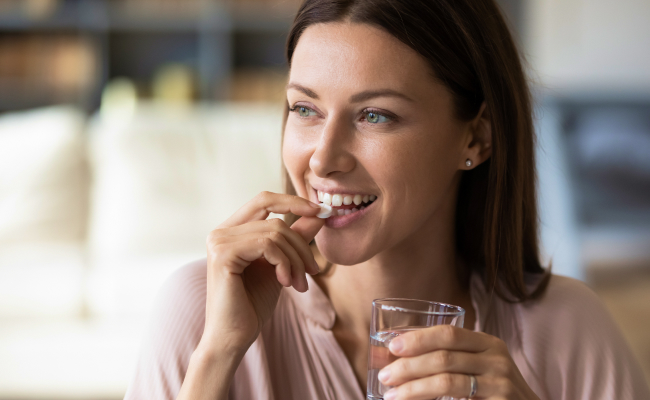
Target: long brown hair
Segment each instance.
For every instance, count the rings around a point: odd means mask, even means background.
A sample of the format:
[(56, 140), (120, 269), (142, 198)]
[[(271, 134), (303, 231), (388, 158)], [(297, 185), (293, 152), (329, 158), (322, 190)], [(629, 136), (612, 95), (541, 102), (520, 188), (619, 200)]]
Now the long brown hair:
[[(464, 171), (460, 183), (456, 213), (456, 248), (471, 269), (479, 270), (485, 284), (506, 301), (523, 301), (541, 296), (547, 286), (551, 274), (541, 266), (539, 259), (535, 156), (535, 136), (532, 114), (531, 96), (518, 51), (500, 10), (493, 0), (305, 0), (299, 9), (287, 40), (286, 55), (289, 66), (301, 33), (311, 24), (344, 21), (369, 24), (383, 29), (416, 51), (428, 61), (434, 74), (451, 92), (454, 98), (456, 117), (462, 120), (474, 119), (485, 101), (491, 118), (492, 140), (492, 157), (472, 170)], [(533, 292), (527, 290), (523, 272), (538, 274), (541, 279)], [(285, 170), (285, 192), (292, 194), (296, 193)]]

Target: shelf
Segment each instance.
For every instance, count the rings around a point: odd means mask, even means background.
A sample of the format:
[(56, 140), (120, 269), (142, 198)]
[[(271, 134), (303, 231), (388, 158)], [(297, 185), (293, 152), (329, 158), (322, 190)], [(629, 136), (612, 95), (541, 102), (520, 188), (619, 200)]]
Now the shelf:
[(148, 15), (144, 12), (129, 13), (122, 7), (102, 1), (98, 2), (79, 2), (76, 7), (72, 3), (65, 6), (46, 19), (32, 19), (20, 14), (0, 14), (0, 32), (68, 31), (73, 30), (95, 32), (204, 32), (227, 33), (232, 31), (286, 33), (290, 27), (293, 17), (294, 10), (266, 6), (230, 8), (213, 3), (197, 15)]
[(61, 4), (53, 13), (50, 17), (44, 18), (31, 18), (27, 15), (16, 12), (4, 14), (0, 14), (0, 32), (16, 32), (27, 31), (31, 32), (46, 31), (76, 31), (83, 30), (91, 32), (106, 30), (105, 2), (101, 1), (80, 1), (78, 2), (61, 2)]
[[(17, 42), (18, 38), (39, 42), (56, 35), (72, 35), (90, 40), (93, 44), (97, 73), (96, 82), (80, 95), (79, 105), (88, 110), (98, 106), (101, 89), (105, 83), (116, 76), (124, 76), (139, 82), (150, 82), (160, 66), (177, 63), (187, 65), (195, 73), (197, 80), (196, 90), (201, 100), (225, 100), (231, 97), (230, 81), (237, 75), (239, 67), (249, 71), (254, 69), (285, 68), (284, 46), (297, 6), (294, 1), (252, 2), (209, 0), (176, 4), (177, 9), (142, 6), (140, 2), (120, 2), (108, 0), (68, 0), (59, 2), (60, 7), (44, 18), (31, 18), (18, 12), (0, 14), (0, 37), (6, 43)], [(0, 111), (43, 105), (51, 98), (38, 93), (21, 93), (20, 99), (0, 94)], [(267, 86), (274, 88), (278, 79), (272, 78)], [(15, 46), (10, 45), (7, 54), (14, 52)], [(43, 66), (43, 62), (28, 61), (34, 63)]]
[(217, 33), (224, 32), (229, 32), (232, 28), (231, 18), (228, 11), (222, 7), (214, 5), (211, 7), (206, 7), (202, 12), (197, 15), (186, 15), (176, 16), (164, 14), (154, 15), (147, 15), (143, 12), (136, 12), (130, 13), (122, 8), (114, 6), (108, 8), (108, 30), (118, 32), (212, 32)]
[(586, 107), (605, 105), (638, 106), (646, 106), (650, 105), (650, 85), (645, 85), (641, 84), (634, 88), (626, 87), (589, 87), (553, 89), (552, 88), (538, 89), (536, 94), (543, 104), (555, 107), (569, 107), (573, 106)]
[(245, 10), (239, 9), (232, 10), (233, 28), (234, 31), (251, 32), (262, 32), (287, 34), (293, 21), (295, 11), (272, 9), (261, 7), (260, 8), (248, 9)]
[[(64, 30), (77, 30), (81, 28), (79, 21), (76, 15), (63, 15), (44, 20), (34, 20), (18, 15), (0, 15), (0, 31), (4, 32), (41, 31)], [(94, 30), (92, 26), (84, 28), (91, 30)]]

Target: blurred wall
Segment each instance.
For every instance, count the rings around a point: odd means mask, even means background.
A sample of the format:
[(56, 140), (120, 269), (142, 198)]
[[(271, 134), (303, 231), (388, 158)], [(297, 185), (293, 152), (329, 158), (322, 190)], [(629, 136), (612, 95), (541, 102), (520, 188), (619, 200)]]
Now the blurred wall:
[(610, 90), (618, 92), (626, 90), (650, 90), (650, 0), (527, 0), (524, 16), (525, 42), (531, 65), (539, 76), (543, 84), (567, 90)]
[(649, 146), (650, 125), (646, 117), (650, 111), (650, 3), (646, 0), (526, 0), (520, 24), (522, 38), (536, 92), (539, 142), (538, 163), (543, 247), (547, 260), (553, 258), (554, 272), (586, 280), (589, 267), (610, 268), (648, 265), (650, 261), (647, 243), (650, 238), (650, 193), (642, 187), (650, 188), (650, 173), (638, 153)]

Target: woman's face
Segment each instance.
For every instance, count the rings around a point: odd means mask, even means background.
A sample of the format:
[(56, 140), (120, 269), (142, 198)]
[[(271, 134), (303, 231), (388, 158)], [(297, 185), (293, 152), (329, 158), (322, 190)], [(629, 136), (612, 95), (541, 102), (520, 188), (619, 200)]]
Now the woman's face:
[[(433, 77), (431, 69), (423, 57), (385, 31), (369, 25), (342, 22), (312, 25), (302, 35), (294, 52), (287, 93), (288, 106), (292, 109), (287, 120), (283, 144), (283, 159), (297, 193), (302, 197), (318, 202), (318, 191), (334, 196), (351, 197), (354, 202), (333, 209), (348, 209), (348, 215), (330, 217), (316, 238), (320, 252), (329, 260), (337, 264), (350, 265), (360, 263), (415, 237), (431, 232), (431, 225), (450, 221), (449, 214), (454, 212), (458, 179), (468, 154), (468, 123), (454, 118), (451, 93)], [(363, 202), (364, 196), (376, 196), (376, 200), (369, 204)], [(356, 205), (353, 197), (358, 194), (362, 198), (362, 204)]]

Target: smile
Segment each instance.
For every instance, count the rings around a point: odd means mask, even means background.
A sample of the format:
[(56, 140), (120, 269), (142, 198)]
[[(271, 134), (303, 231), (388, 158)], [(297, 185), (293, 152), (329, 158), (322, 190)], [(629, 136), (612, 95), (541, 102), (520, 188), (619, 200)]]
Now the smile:
[(333, 194), (320, 191), (317, 191), (318, 201), (333, 207), (332, 216), (339, 216), (348, 215), (363, 210), (378, 198), (374, 195), (364, 194)]

